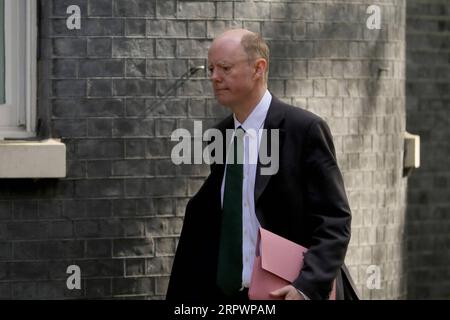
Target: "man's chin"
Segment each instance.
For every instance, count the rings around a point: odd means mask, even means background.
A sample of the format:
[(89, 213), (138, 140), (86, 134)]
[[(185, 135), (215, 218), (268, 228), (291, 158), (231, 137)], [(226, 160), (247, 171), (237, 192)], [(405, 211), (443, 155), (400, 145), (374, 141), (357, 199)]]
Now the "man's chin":
[(219, 104), (221, 104), (223, 106), (228, 107), (230, 105), (230, 101), (224, 97), (225, 96), (218, 94), (220, 95), (215, 95), (215, 97)]

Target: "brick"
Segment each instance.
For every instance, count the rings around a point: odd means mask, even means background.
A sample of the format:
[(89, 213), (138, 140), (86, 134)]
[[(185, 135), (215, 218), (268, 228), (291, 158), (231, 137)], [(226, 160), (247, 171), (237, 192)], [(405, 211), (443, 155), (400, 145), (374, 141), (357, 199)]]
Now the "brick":
[(147, 60), (147, 74), (151, 77), (167, 77), (165, 78), (179, 77), (188, 71), (187, 64), (187, 60), (157, 59), (153, 59), (151, 60)]
[(113, 123), (113, 136), (118, 137), (125, 137), (146, 136), (154, 136), (154, 120), (150, 119), (140, 120), (142, 119), (127, 119), (115, 119)]
[(232, 19), (233, 17), (233, 2), (231, 1), (223, 1), (219, 2), (216, 2), (216, 6), (217, 16), (215, 16), (219, 19)]
[(215, 18), (215, 4), (210, 2), (199, 2), (187, 1), (178, 2), (177, 13), (177, 17), (181, 19), (210, 19)]
[(111, 137), (112, 135), (112, 120), (110, 119), (90, 119), (87, 121), (88, 125), (88, 133), (87, 133), (89, 137)]
[(88, 6), (88, 12), (89, 16), (104, 16), (109, 17), (107, 16), (112, 16), (112, 0), (97, 0), (93, 1), (89, 1)]
[(138, 278), (133, 278), (113, 279), (113, 285), (112, 283), (113, 291), (113, 296), (119, 295), (142, 294), (147, 294), (151, 295), (154, 294), (154, 278), (148, 277), (149, 278), (140, 277)]
[(177, 129), (177, 124), (175, 119), (159, 119), (155, 121), (155, 124), (156, 136), (170, 136), (175, 129)]
[(315, 57), (328, 58), (347, 58), (349, 55), (349, 46), (348, 42), (344, 41), (326, 40), (321, 41), (316, 41), (314, 45), (314, 53)]
[(154, 204), (153, 199), (141, 198), (143, 199), (138, 199), (136, 200), (137, 210), (137, 215), (144, 216), (153, 216), (155, 213)]
[(86, 202), (86, 216), (89, 217), (107, 217), (111, 216), (112, 209), (111, 208), (111, 204), (110, 200), (90, 200)]
[(240, 28), (242, 27), (242, 23), (243, 22), (227, 20), (229, 21), (215, 20), (211, 20), (213, 21), (207, 21), (207, 38), (214, 38), (221, 34), (228, 29), (233, 28)]
[(136, 178), (137, 179), (126, 179), (125, 182), (125, 192), (126, 196), (147, 196), (148, 194), (147, 195), (145, 180)]
[(114, 38), (112, 45), (112, 51), (113, 57), (128, 57), (139, 58), (154, 57), (154, 39), (140, 39)]
[(38, 217), (38, 203), (39, 202), (30, 200), (31, 201), (27, 201), (15, 202), (13, 205), (13, 219), (16, 220), (30, 220), (37, 219)]
[(119, 79), (117, 80), (113, 80), (113, 94), (119, 96), (155, 96), (155, 83), (153, 80), (129, 79)]
[(48, 223), (44, 222), (28, 222), (22, 221), (20, 222), (10, 222), (6, 224), (6, 229), (4, 233), (8, 239), (17, 240), (21, 240), (42, 239), (48, 237)]
[(101, 140), (91, 139), (89, 140), (83, 140), (78, 142), (78, 157), (86, 159), (102, 158), (123, 157), (124, 151), (123, 142), (118, 140)]
[(178, 40), (177, 43), (178, 44), (177, 49), (177, 55), (180, 57), (205, 58), (207, 57), (207, 53), (210, 45), (210, 41), (208, 40)]
[(141, 239), (117, 239), (113, 240), (113, 253), (114, 257), (134, 257), (140, 256), (138, 257), (153, 256), (154, 254), (154, 243), (152, 239), (148, 238), (143, 238)]
[(127, 59), (126, 62), (126, 76), (129, 77), (145, 77), (146, 73), (146, 60), (144, 59)]
[(112, 176), (141, 176), (150, 174), (150, 167), (147, 160), (121, 160), (119, 161), (114, 161), (112, 164)]
[(137, 213), (137, 201), (134, 199), (119, 199), (113, 201), (113, 215), (116, 216), (135, 216)]
[(166, 34), (167, 26), (167, 21), (165, 20), (146, 20), (146, 32), (147, 36), (152, 37), (161, 37), (165, 35)]
[(166, 22), (166, 28), (167, 26), (166, 35), (169, 37), (186, 37), (187, 35), (187, 22), (183, 21), (170, 20)]
[(275, 39), (279, 40), (284, 39), (290, 39), (292, 38), (292, 34), (293, 28), (292, 23), (288, 22), (264, 22), (262, 25), (262, 36), (266, 39)]
[(155, 49), (157, 58), (172, 58), (176, 57), (176, 40), (172, 39), (157, 39), (156, 42), (156, 47)]
[(88, 38), (87, 41), (87, 53), (89, 57), (99, 56), (106, 57), (111, 57), (112, 55), (112, 43), (110, 38)]
[(256, 19), (261, 20), (270, 19), (270, 3), (260, 2), (257, 3), (253, 2), (235, 2), (235, 19), (246, 19), (244, 20)]
[(316, 97), (325, 97), (326, 95), (326, 81), (324, 80), (313, 80), (313, 96)]
[(87, 177), (92, 178), (111, 177), (112, 175), (112, 166), (111, 161), (107, 160), (95, 160), (93, 161), (87, 161)]
[(86, 94), (86, 81), (84, 80), (54, 80), (53, 83), (53, 95), (57, 97), (76, 97), (85, 96)]
[(145, 156), (146, 143), (145, 140), (137, 140), (127, 139), (125, 142), (125, 157), (128, 158), (144, 158)]
[(117, 17), (154, 17), (156, 8), (155, 4), (156, 0), (115, 0), (114, 3), (113, 14)]
[(70, 238), (74, 236), (73, 228), (73, 224), (72, 221), (53, 221), (49, 223), (48, 235), (50, 239), (55, 239)]
[(146, 34), (146, 29), (147, 21), (143, 19), (133, 19), (131, 20), (125, 20), (125, 35), (128, 36), (145, 36)]
[(175, 239), (171, 238), (156, 238), (155, 241), (155, 252), (157, 256), (166, 255), (174, 255), (176, 250), (176, 246)]
[(312, 87), (313, 82), (310, 80), (289, 80), (287, 81), (286, 90), (286, 94), (289, 96), (312, 96), (313, 94), (313, 85)]
[(147, 110), (145, 108), (146, 99), (142, 98), (136, 98), (138, 99), (131, 98), (127, 98), (125, 103), (126, 115), (131, 117), (135, 116), (147, 118), (147, 113), (146, 115)]
[(313, 8), (311, 3), (300, 3), (271, 3), (271, 19), (294, 20), (308, 20), (312, 18), (313, 14)]
[(12, 202), (8, 201), (0, 201), (0, 220), (6, 220), (11, 219), (12, 213)]
[(53, 115), (56, 116), (72, 117), (76, 118), (93, 117), (115, 117), (122, 116), (124, 111), (122, 99), (69, 99), (71, 100), (63, 99), (55, 99), (53, 102)]
[(14, 257), (15, 260), (33, 260), (38, 258), (38, 254), (39, 242), (35, 241), (32, 242), (28, 241), (19, 241), (13, 243)]
[(72, 218), (77, 217), (84, 217), (86, 213), (86, 205), (85, 201), (77, 200), (64, 200), (63, 203), (63, 208), (62, 217)]
[(39, 253), (39, 258), (44, 259), (73, 258), (83, 258), (84, 254), (84, 241), (79, 241), (70, 240), (68, 241), (44, 241), (39, 244), (38, 255)]
[(146, 274), (149, 275), (156, 275), (169, 274), (171, 270), (173, 261), (173, 257), (156, 257), (152, 258), (147, 258), (146, 261), (147, 268), (146, 269)]
[(156, 278), (156, 292), (154, 292), (158, 295), (165, 295), (167, 291), (169, 281), (169, 277), (168, 276), (164, 277), (161, 276)]
[(38, 285), (34, 282), (15, 282), (11, 288), (10, 287), (10, 292), (12, 292), (12, 298), (15, 299), (35, 299), (38, 295)]
[(133, 258), (131, 259), (126, 259), (125, 262), (125, 275), (128, 276), (140, 276), (145, 274), (145, 259), (139, 258)]
[(176, 1), (170, 0), (157, 0), (156, 14), (157, 18), (175, 18), (177, 10), (176, 5)]
[(72, 137), (85, 137), (87, 130), (86, 123), (85, 121), (69, 120), (54, 120), (53, 122), (52, 131), (53, 135), (57, 137), (67, 138)]
[(112, 257), (112, 240), (106, 239), (97, 240), (93, 239), (95, 240), (86, 240), (85, 243), (85, 256), (88, 258), (105, 258)]
[(86, 60), (80, 61), (79, 68), (79, 77), (119, 77), (124, 75), (124, 61), (119, 59), (90, 59)]
[(78, 181), (75, 181), (75, 195), (83, 197), (94, 197), (98, 196), (103, 197), (110, 197), (119, 196), (123, 195), (123, 182), (120, 180), (82, 180)]
[(0, 261), (13, 259), (12, 258), (13, 254), (13, 249), (12, 243), (4, 242), (0, 242)]
[[(172, 99), (168, 98), (162, 102), (158, 101), (154, 102), (153, 100), (147, 100), (145, 109), (147, 110), (147, 116), (152, 117), (167, 117), (165, 118), (185, 117), (187, 116), (186, 107), (187, 103), (187, 99)], [(174, 120), (163, 119), (170, 122)], [(157, 124), (161, 120), (155, 120)], [(161, 130), (161, 125), (160, 127), (156, 130)], [(173, 129), (170, 125), (168, 126)]]
[(88, 298), (103, 298), (111, 296), (111, 284), (112, 280), (110, 279), (85, 279), (84, 283), (85, 285), (85, 290), (87, 299)]
[(317, 61), (312, 60), (308, 62), (308, 76), (309, 78), (320, 77), (320, 78), (325, 77), (330, 77), (332, 74), (332, 61), (316, 60)]
[(98, 19), (92, 18), (86, 20), (85, 24), (82, 28), (86, 35), (93, 36), (124, 36), (124, 19)]
[(62, 212), (62, 203), (61, 201), (53, 200), (47, 201), (49, 200), (45, 200), (43, 201), (39, 201), (38, 204), (38, 209), (39, 217), (42, 218), (57, 218), (61, 216)]
[(272, 40), (269, 45), (271, 50), (272, 57), (277, 57), (284, 58), (287, 56), (294, 58), (300, 58), (305, 59), (313, 57), (313, 43), (308, 41), (297, 41), (289, 42)]
[(11, 288), (11, 284), (9, 283), (0, 283), (0, 299), (12, 299)]
[(72, 260), (68, 263), (64, 263), (64, 261), (60, 261), (61, 265), (60, 269), (64, 271), (64, 278), (68, 277), (65, 273), (65, 271), (68, 265), (75, 264), (80, 267), (82, 276), (86, 278), (99, 277), (122, 277), (124, 272), (123, 271), (123, 261), (116, 259), (85, 259), (81, 260)]
[(87, 83), (87, 95), (90, 97), (111, 97), (112, 95), (112, 81), (110, 80), (89, 80)]
[(136, 219), (132, 218), (134, 219), (124, 219), (118, 220), (115, 222), (117, 225), (119, 233), (115, 236), (117, 237), (144, 237), (145, 235), (145, 225), (144, 220), (140, 219)]
[(52, 72), (55, 77), (74, 78), (76, 78), (78, 73), (78, 61), (74, 59), (54, 59), (52, 62)]
[(173, 163), (172, 160), (166, 160), (160, 159), (162, 160), (154, 160), (152, 163), (155, 169), (153, 174), (156, 176), (175, 176), (176, 174), (176, 167)]
[(178, 217), (174, 217), (170, 218), (151, 218), (147, 219), (146, 224), (146, 234), (149, 236), (162, 236), (175, 235), (179, 235), (182, 225), (182, 219)]
[(84, 221), (80, 220), (74, 222), (74, 226), (75, 234), (77, 237), (90, 238), (98, 237), (99, 235), (99, 230), (98, 221), (90, 220), (92, 221)]
[(35, 261), (28, 261), (26, 262), (10, 262), (9, 264), (10, 280), (32, 280), (34, 281), (39, 280), (43, 280), (48, 279), (49, 273), (48, 266), (47, 262)]

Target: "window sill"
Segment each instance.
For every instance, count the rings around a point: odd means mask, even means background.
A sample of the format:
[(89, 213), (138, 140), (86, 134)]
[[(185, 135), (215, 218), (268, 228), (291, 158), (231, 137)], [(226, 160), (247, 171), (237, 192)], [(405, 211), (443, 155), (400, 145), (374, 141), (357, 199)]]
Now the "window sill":
[(0, 178), (62, 178), (66, 176), (66, 148), (65, 144), (55, 139), (49, 139), (40, 141), (25, 141), (21, 140), (9, 141), (0, 141)]

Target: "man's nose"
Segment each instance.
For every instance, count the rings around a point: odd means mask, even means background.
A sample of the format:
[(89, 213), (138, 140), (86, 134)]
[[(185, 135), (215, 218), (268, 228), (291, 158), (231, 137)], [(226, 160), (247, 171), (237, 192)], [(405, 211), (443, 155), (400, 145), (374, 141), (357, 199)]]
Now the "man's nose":
[(214, 70), (210, 72), (210, 80), (213, 82), (219, 82), (220, 80), (220, 76), (217, 70)]

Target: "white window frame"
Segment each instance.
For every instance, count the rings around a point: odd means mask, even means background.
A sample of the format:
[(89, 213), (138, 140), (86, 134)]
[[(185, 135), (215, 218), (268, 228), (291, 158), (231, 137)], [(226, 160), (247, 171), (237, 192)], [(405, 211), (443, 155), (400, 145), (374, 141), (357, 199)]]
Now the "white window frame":
[(16, 139), (34, 137), (36, 134), (36, 92), (37, 40), (37, 5), (36, 0), (4, 0), (5, 8), (5, 85), (6, 104), (0, 105), (0, 123), (0, 139), (8, 138), (12, 138)]

